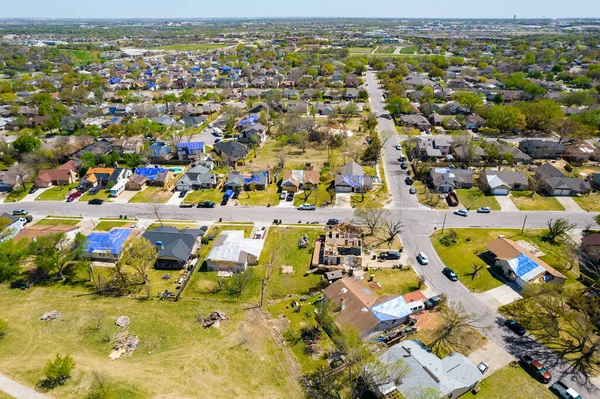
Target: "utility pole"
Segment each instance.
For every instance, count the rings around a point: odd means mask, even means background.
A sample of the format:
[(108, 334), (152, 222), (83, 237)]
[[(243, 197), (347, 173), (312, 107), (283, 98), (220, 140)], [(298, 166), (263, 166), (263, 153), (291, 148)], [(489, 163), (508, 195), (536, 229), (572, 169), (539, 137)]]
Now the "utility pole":
[(442, 235), (444, 232), (445, 226), (447, 215), (446, 213), (444, 216), (444, 219), (442, 229)]
[(527, 219), (527, 215), (525, 215), (524, 221), (522, 226), (521, 235), (524, 233), (525, 224)]
[(264, 290), (265, 284), (266, 286), (265, 279), (266, 278), (262, 278), (261, 281), (262, 282), (261, 286), (261, 290), (260, 305), (259, 307), (262, 308), (263, 304)]

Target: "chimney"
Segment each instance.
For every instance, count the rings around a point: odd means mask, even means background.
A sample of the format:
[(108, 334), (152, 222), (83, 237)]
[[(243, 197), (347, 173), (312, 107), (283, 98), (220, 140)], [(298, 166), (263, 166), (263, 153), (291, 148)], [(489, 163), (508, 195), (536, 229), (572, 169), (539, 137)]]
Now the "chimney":
[(344, 300), (342, 297), (340, 300), (340, 305), (341, 311), (344, 311), (345, 309), (345, 305)]

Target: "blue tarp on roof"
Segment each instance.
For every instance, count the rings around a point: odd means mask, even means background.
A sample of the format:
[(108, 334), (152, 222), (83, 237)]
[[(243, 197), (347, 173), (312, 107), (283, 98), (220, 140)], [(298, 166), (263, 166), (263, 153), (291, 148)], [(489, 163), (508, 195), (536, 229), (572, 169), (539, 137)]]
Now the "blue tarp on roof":
[(413, 313), (410, 308), (406, 302), (403, 297), (399, 296), (388, 301), (372, 307), (371, 310), (372, 313), (378, 320), (383, 321), (388, 320), (401, 319), (408, 316)]
[(178, 148), (185, 148), (190, 151), (200, 150), (204, 150), (204, 142), (179, 142), (177, 145)]
[(266, 179), (267, 173), (268, 172), (254, 172), (251, 177), (244, 178), (244, 183), (259, 183), (260, 181), (262, 176), (264, 176)]
[(150, 180), (153, 180), (157, 178), (158, 174), (168, 172), (168, 169), (164, 168), (139, 167), (135, 169), (135, 174), (136, 174), (147, 177), (149, 181)]
[(527, 256), (523, 254), (515, 258), (508, 260), (508, 262), (515, 274), (519, 277), (524, 281), (529, 281), (545, 271), (545, 269)]
[(121, 229), (115, 228), (108, 232), (93, 232), (88, 235), (84, 250), (89, 253), (98, 252), (105, 252), (107, 251), (114, 255), (120, 254), (123, 249), (123, 245), (128, 238), (132, 231), (131, 229)]
[(343, 180), (352, 187), (363, 187), (364, 185), (364, 176), (362, 175), (343, 175)]
[(109, 81), (110, 84), (116, 84), (120, 83), (120, 78), (116, 78), (117, 77), (113, 78), (110, 78)]
[(254, 115), (253, 115), (249, 117), (240, 121), (239, 124), (240, 127), (246, 123), (251, 123), (253, 124), (257, 122), (259, 118), (258, 116)]

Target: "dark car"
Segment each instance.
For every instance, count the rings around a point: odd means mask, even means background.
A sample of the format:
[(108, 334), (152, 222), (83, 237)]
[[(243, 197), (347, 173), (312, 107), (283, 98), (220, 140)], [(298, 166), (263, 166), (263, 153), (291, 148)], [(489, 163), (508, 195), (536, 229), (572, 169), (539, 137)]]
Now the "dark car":
[(294, 193), (290, 192), (287, 194), (286, 201), (293, 201), (294, 197)]
[(505, 320), (504, 325), (509, 329), (515, 333), (520, 336), (522, 336), (526, 334), (526, 329), (517, 322), (513, 320)]
[(182, 208), (190, 208), (194, 207), (195, 204), (193, 203), (183, 203), (179, 204), (179, 207)]
[(379, 255), (379, 259), (384, 260), (395, 260), (400, 259), (401, 255), (401, 253), (396, 251), (384, 251), (386, 252), (381, 252)]
[(442, 272), (449, 280), (454, 281), (458, 281), (458, 277), (455, 272), (451, 269), (447, 267), (445, 267), (442, 271)]
[(199, 208), (213, 208), (215, 207), (215, 203), (211, 201), (205, 200), (206, 201), (199, 202), (197, 206)]
[(228, 205), (227, 204), (229, 200), (229, 197), (225, 196), (224, 196), (221, 203), (221, 207), (222, 206)]
[(340, 224), (341, 222), (340, 220), (336, 219), (329, 219), (326, 224), (331, 226)]
[(406, 162), (402, 162), (400, 166), (402, 170), (403, 169), (404, 170), (408, 168), (408, 164), (407, 166)]
[(90, 200), (89, 199), (88, 204), (95, 205), (100, 205), (104, 203), (104, 199), (94, 198)]
[(29, 194), (31, 194), (35, 193), (38, 189), (37, 187), (33, 186), (32, 187), (29, 191)]
[(409, 176), (407, 176), (405, 180), (405, 183), (408, 185), (412, 185), (414, 183), (413, 179)]
[(437, 295), (430, 298), (424, 302), (425, 309), (432, 309), (439, 305), (441, 303), (443, 299), (441, 296)]
[(535, 360), (529, 355), (525, 355), (521, 357), (520, 361), (524, 367), (534, 374), (536, 378), (537, 378), (545, 383), (549, 383), (552, 378), (551, 374), (539, 361)]
[(412, 194), (416, 194), (416, 189), (413, 187), (412, 186), (409, 190), (409, 193)]
[(186, 196), (187, 192), (188, 191), (184, 190), (180, 192), (179, 197), (180, 198), (184, 198)]

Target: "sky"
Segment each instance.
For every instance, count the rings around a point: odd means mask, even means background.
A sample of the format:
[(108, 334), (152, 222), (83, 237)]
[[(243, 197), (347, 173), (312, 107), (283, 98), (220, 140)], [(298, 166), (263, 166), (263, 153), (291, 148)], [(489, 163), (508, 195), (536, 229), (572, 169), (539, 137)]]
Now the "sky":
[(0, 17), (69, 18), (175, 18), (280, 17), (376, 17), (413, 18), (511, 18), (516, 14), (518, 18), (567, 18), (580, 17), (591, 18), (600, 17), (600, 0), (427, 0), (423, 1), (401, 0), (303, 0), (299, 1), (277, 0), (134, 0), (2, 0)]

